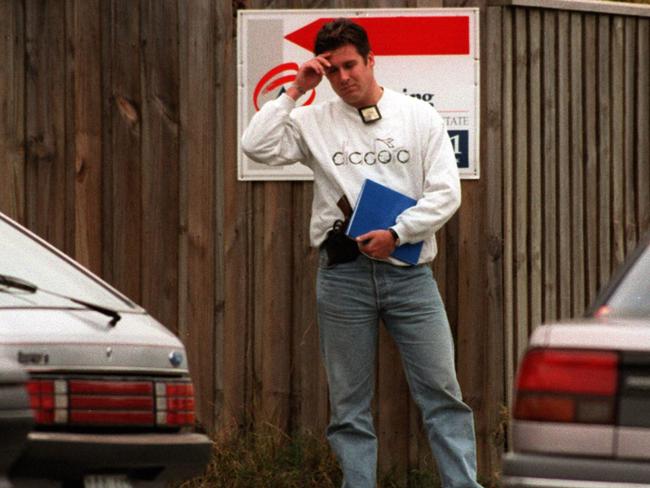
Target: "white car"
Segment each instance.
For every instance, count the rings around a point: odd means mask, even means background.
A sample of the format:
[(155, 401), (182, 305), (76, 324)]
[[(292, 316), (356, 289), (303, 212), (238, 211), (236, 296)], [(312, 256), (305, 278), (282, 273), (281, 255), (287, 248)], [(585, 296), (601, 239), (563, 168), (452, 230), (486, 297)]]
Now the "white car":
[(137, 305), (65, 255), (0, 212), (0, 486), (103, 486), (162, 486), (167, 480), (189, 477), (201, 473), (210, 458), (212, 443), (207, 437), (194, 431), (194, 393), (184, 348), (180, 340)]
[(531, 337), (528, 350), (519, 367), (511, 423), (513, 444), (511, 451), (504, 456), (502, 483), (507, 487), (566, 488), (636, 488), (650, 486), (650, 235), (647, 235), (592, 306), (587, 318), (569, 323), (550, 324), (537, 328)]

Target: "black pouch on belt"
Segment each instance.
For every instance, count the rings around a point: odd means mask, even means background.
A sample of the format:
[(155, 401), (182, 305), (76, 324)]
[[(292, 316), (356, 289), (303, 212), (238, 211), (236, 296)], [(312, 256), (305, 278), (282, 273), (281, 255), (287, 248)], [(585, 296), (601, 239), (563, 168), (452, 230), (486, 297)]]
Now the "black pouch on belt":
[(342, 210), (345, 220), (337, 220), (330, 231), (328, 231), (327, 237), (321, 246), (326, 250), (328, 257), (328, 265), (340, 264), (356, 260), (360, 253), (357, 242), (344, 233), (347, 228), (352, 212), (350, 205), (346, 197), (344, 196), (337, 202), (337, 206)]

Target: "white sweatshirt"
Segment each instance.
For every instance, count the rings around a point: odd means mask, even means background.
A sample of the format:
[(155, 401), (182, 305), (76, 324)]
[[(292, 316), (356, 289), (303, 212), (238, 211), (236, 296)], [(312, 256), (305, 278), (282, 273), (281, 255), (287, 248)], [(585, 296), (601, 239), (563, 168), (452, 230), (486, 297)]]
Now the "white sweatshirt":
[[(344, 218), (336, 203), (345, 194), (353, 207), (364, 181), (368, 178), (414, 198), (418, 203), (401, 214), (393, 227), (403, 243), (425, 242), (418, 263), (430, 262), (437, 253), (435, 233), (453, 215), (460, 205), (460, 183), (455, 155), (442, 118), (432, 106), (425, 102), (385, 88), (378, 105), (383, 119), (369, 124), (363, 124), (357, 109), (337, 98), (321, 104), (295, 108), (296, 102), (286, 94), (266, 103), (252, 119), (242, 138), (242, 148), (245, 154), (254, 161), (270, 165), (280, 165), (301, 162), (312, 169), (314, 176), (314, 190), (310, 228), (310, 244), (316, 248), (322, 243), (335, 221)], [(393, 264), (404, 264), (391, 258)]]

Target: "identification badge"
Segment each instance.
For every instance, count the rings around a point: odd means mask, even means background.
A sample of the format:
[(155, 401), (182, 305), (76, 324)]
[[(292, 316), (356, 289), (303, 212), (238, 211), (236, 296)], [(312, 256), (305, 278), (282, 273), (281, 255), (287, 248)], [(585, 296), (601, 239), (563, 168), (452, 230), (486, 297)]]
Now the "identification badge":
[(364, 123), (368, 124), (376, 121), (381, 119), (382, 117), (377, 105), (373, 105), (360, 108), (358, 110), (362, 119)]

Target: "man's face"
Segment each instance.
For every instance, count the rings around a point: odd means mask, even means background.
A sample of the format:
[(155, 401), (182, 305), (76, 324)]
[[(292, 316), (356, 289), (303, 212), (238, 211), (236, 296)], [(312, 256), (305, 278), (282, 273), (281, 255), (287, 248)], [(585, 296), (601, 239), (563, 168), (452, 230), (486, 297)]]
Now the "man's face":
[(358, 52), (355, 46), (346, 44), (330, 52), (327, 58), (331, 65), (326, 71), (326, 75), (335, 93), (348, 104), (358, 108), (373, 104), (372, 98), (376, 84), (374, 76), (374, 56), (371, 51), (365, 60)]

